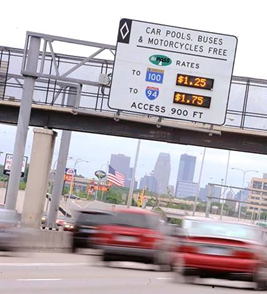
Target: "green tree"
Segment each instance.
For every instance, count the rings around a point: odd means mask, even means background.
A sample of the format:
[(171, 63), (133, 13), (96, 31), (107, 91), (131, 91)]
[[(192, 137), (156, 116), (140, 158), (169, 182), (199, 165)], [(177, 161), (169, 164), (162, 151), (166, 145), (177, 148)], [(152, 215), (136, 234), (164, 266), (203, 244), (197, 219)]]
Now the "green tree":
[(120, 194), (117, 191), (112, 190), (108, 191), (108, 192), (105, 197), (105, 201), (109, 203), (120, 204), (122, 203), (122, 199)]
[(182, 224), (182, 219), (176, 218), (171, 218), (169, 222), (170, 224), (174, 224), (180, 226), (181, 228)]

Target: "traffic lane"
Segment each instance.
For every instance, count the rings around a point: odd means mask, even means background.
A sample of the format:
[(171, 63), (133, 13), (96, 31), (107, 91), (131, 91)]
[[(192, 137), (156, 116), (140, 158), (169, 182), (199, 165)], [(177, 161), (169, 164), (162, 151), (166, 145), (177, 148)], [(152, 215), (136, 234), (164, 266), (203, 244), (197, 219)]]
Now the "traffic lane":
[[(62, 278), (37, 278), (19, 279), (12, 281), (2, 281), (0, 285), (0, 290), (8, 294), (20, 293), (22, 294), (27, 293), (31, 294), (48, 293), (54, 294), (67, 293), (75, 294), (82, 293), (109, 293), (113, 294), (124, 293), (157, 293), (178, 293), (198, 294), (199, 292), (212, 293), (215, 291), (219, 294), (228, 293), (244, 293), (244, 289), (236, 289), (206, 286), (193, 285), (175, 284), (168, 281), (165, 277), (159, 276), (155, 273), (146, 274), (145, 276), (140, 275), (128, 276), (128, 271), (121, 270), (117, 271), (117, 275), (114, 275), (114, 270), (110, 269), (107, 269), (103, 272), (98, 272), (90, 273), (83, 277), (70, 277), (66, 279)], [(246, 293), (254, 293), (254, 291), (246, 291)]]
[[(241, 293), (242, 289), (234, 288), (222, 288), (217, 286), (231, 286), (229, 281), (210, 281), (208, 285), (193, 285), (177, 284), (173, 283), (173, 273), (162, 273), (148, 270), (152, 267), (143, 264), (125, 263), (113, 263), (113, 267), (103, 267), (103, 265), (96, 256), (77, 255), (67, 254), (56, 254), (42, 253), (40, 254), (33, 254), (28, 258), (24, 257), (11, 259), (10, 257), (0, 259), (0, 293), (63, 293), (124, 293), (147, 293), (147, 291), (153, 291), (153, 293), (176, 293), (177, 291), (188, 294), (201, 292), (210, 293), (214, 293), (215, 288), (217, 293), (224, 293), (228, 292)], [(244, 287), (245, 284), (240, 282), (238, 286)], [(218, 285), (212, 289), (212, 285)], [(231, 282), (232, 284), (239, 282)], [(247, 291), (252, 293), (253, 291)]]

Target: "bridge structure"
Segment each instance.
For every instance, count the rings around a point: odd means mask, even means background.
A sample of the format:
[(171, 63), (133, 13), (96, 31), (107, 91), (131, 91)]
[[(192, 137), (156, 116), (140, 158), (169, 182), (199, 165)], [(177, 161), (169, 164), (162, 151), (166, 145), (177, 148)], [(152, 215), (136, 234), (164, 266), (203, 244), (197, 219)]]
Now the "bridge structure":
[[(266, 139), (267, 115), (266, 102), (267, 80), (236, 76), (232, 78), (230, 95), (227, 109), (225, 125), (217, 126), (208, 124), (184, 122), (180, 120), (157, 117), (157, 115), (145, 115), (110, 109), (108, 103), (112, 75), (116, 50), (115, 46), (36, 33), (28, 32), (26, 37), (25, 48), (21, 49), (0, 46), (0, 123), (19, 125), (15, 142), (22, 142), (19, 147), (21, 155), (14, 154), (14, 166), (11, 170), (12, 186), (19, 178), (17, 168), (21, 164), (27, 132), (26, 127), (31, 126), (44, 128), (46, 130), (54, 130), (59, 129), (67, 132), (74, 131), (93, 133), (167, 142), (232, 150), (262, 154), (267, 154)], [(14, 188), (7, 196), (8, 208), (13, 209), (16, 198)], [(62, 163), (61, 172), (65, 160), (58, 160)], [(51, 149), (55, 143), (51, 141)], [(47, 154), (49, 160), (51, 155)]]
[[(38, 69), (33, 72), (26, 71), (27, 58), (29, 49), (26, 41), (25, 50), (0, 46), (0, 123), (17, 124), (25, 77), (30, 76), (35, 77), (35, 82), (30, 121), (29, 124), (32, 126), (75, 131), (163, 141), (173, 143), (186, 144), (264, 154), (266, 153), (265, 140), (265, 132), (267, 128), (267, 111), (264, 107), (267, 88), (267, 80), (233, 76), (225, 124), (220, 126), (198, 123), (193, 123), (176, 120), (147, 115), (130, 113), (110, 109), (108, 105), (111, 77), (113, 70), (115, 46), (82, 41), (34, 33), (28, 33), (27, 40), (34, 36), (40, 38), (43, 43), (43, 51), (38, 51)], [(61, 43), (60, 51), (63, 43), (65, 45), (69, 43), (86, 47), (86, 53), (90, 52), (89, 56), (85, 57), (57, 53), (53, 47), (55, 43)], [(67, 98), (70, 93), (75, 96), (74, 103), (69, 103)]]

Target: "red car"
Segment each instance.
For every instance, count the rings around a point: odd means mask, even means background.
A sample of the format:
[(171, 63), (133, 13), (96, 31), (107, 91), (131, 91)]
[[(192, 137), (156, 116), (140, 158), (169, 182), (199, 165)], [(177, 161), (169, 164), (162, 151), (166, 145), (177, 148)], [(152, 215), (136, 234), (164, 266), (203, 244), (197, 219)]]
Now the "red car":
[(171, 242), (166, 233), (167, 232), (165, 223), (158, 214), (140, 209), (124, 209), (116, 211), (111, 224), (107, 225), (98, 226), (98, 232), (95, 237), (97, 244), (103, 251), (103, 262), (116, 261), (128, 261), (157, 264), (161, 270), (167, 270), (170, 266), (170, 251), (167, 250), (171, 247)]
[(265, 231), (261, 228), (254, 225), (238, 222), (230, 222), (211, 219), (187, 217), (183, 221), (183, 236), (180, 236), (180, 241), (177, 248), (174, 268), (178, 279), (192, 282), (196, 276), (203, 278), (219, 278), (224, 279), (249, 281), (256, 282), (256, 289), (266, 289), (267, 273), (267, 259), (265, 241)]

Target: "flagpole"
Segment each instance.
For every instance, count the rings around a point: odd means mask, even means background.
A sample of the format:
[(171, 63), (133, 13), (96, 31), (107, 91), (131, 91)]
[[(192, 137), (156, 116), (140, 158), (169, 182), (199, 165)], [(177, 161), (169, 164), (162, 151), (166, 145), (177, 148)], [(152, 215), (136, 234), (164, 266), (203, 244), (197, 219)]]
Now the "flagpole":
[[(106, 176), (106, 181), (105, 182), (107, 186), (107, 176), (109, 164), (109, 161), (107, 161), (106, 166), (106, 174), (105, 178)], [(103, 201), (103, 196), (104, 192), (102, 189), (101, 201)]]
[(138, 141), (136, 153), (134, 166), (132, 174), (131, 182), (129, 191), (127, 204), (127, 208), (130, 208), (132, 201), (133, 195), (133, 191), (135, 180), (135, 174), (138, 160), (140, 147), (141, 140), (139, 138)]

